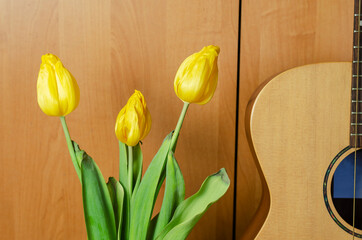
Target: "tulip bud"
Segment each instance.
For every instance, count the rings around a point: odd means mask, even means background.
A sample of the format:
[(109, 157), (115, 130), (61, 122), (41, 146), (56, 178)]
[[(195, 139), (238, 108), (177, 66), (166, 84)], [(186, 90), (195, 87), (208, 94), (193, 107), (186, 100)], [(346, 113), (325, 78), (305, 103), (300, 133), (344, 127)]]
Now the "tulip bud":
[(50, 116), (64, 116), (70, 113), (78, 106), (80, 95), (79, 88), (75, 79), (69, 71), (65, 68), (61, 62), (58, 57), (52, 54), (47, 54), (42, 56), (42, 62), (40, 66), (40, 70), (38, 75), (37, 86), (37, 97), (38, 103), (42, 111), (46, 114)]
[(217, 61), (220, 48), (216, 46), (211, 45), (206, 47), (205, 47), (199, 52), (193, 54), (184, 60), (180, 66), (176, 74), (174, 82), (174, 89), (177, 96), (183, 101), (189, 103), (205, 104), (210, 101), (214, 94), (217, 85), (218, 77), (218, 70)]
[(150, 130), (152, 121), (151, 120), (151, 116), (147, 107), (144, 97), (140, 91), (135, 90), (135, 92), (129, 99), (126, 105), (122, 108), (117, 117), (115, 128), (115, 132), (118, 139), (129, 146), (134, 146), (138, 144), (142, 140), (146, 137)]

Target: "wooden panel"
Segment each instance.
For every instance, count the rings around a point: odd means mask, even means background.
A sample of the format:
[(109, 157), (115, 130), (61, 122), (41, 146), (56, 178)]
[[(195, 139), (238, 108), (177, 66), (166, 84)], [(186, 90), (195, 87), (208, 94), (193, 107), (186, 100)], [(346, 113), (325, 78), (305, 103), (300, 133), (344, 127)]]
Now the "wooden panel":
[[(86, 239), (81, 197), (81, 188), (69, 157), (59, 119), (45, 116), (36, 104), (36, 80), (42, 54), (49, 52), (57, 54), (76, 78), (81, 90), (81, 100), (77, 110), (67, 118), (72, 137), (96, 160), (105, 177), (118, 175), (117, 143), (114, 133), (114, 122), (119, 111), (136, 88), (144, 93), (153, 121), (153, 127), (143, 146), (146, 167), (164, 138), (175, 126), (183, 104), (173, 92), (173, 79), (177, 69), (182, 60), (205, 45), (218, 44), (222, 50), (219, 59), (219, 85), (213, 100), (205, 106), (192, 105), (185, 120), (176, 154), (185, 178), (187, 197), (196, 192), (206, 176), (212, 174), (222, 167), (226, 168), (230, 178), (234, 177), (234, 155), (238, 20), (238, 1), (224, 1), (220, 0), (202, 1), (180, 0), (167, 2), (158, 0), (149, 1), (119, 0), (106, 1), (94, 0), (68, 1), (24, 0), (10, 1), (2, 0), (0, 4), (0, 97), (1, 101), (0, 142), (0, 231), (2, 239)], [(233, 182), (228, 192), (216, 205), (210, 208), (191, 234), (189, 239), (231, 239), (232, 233), (233, 197)]]
[[(250, 123), (250, 133), (256, 154), (270, 191), (270, 210), (265, 223), (260, 233), (256, 239), (289, 239), (293, 236), (297, 236), (301, 240), (320, 239), (337, 240), (352, 237), (333, 221), (325, 206), (325, 200), (322, 193), (324, 178), (329, 167), (336, 154), (349, 145), (349, 136), (351, 63), (337, 63), (310, 64), (287, 71), (272, 79), (260, 92), (253, 104)], [(336, 218), (341, 219), (336, 211), (334, 211)], [(329, 190), (331, 187), (331, 178), (329, 178)]]
[(351, 61), (352, 55), (353, 1), (335, 0), (321, 0), (285, 1), (273, 0), (269, 1), (253, 0), (243, 0), (242, 5), (241, 40), (239, 107), (238, 157), (237, 180), (236, 238), (250, 239), (246, 230), (252, 219), (260, 202), (261, 194), (261, 183), (247, 143), (244, 126), (245, 122), (244, 116), (247, 102), (259, 84), (281, 72), (296, 66), (319, 62), (332, 61)]

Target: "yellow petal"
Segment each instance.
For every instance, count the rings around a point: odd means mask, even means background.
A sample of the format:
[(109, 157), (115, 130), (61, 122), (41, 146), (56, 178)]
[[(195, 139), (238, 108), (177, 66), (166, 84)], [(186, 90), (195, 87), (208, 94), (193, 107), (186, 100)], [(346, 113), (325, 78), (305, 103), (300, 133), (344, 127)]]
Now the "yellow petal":
[(137, 145), (140, 139), (140, 131), (138, 123), (137, 125), (138, 120), (138, 116), (136, 111), (134, 107), (132, 106), (127, 106), (127, 113), (125, 116), (123, 126), (123, 130), (124, 134), (127, 138), (126, 143), (129, 146), (133, 146)]
[(218, 77), (218, 71), (217, 62), (218, 54), (220, 50), (219, 47), (210, 45), (210, 46), (205, 47), (199, 52), (193, 54), (184, 60), (180, 66), (176, 74), (174, 84), (174, 89), (176, 94), (182, 101), (190, 103), (204, 104), (211, 100), (217, 85)]
[(143, 133), (140, 139), (141, 140), (143, 140), (149, 133), (151, 128), (152, 122), (151, 116), (149, 111), (146, 107), (146, 114), (145, 112), (146, 118), (146, 123), (144, 128)]
[(115, 128), (115, 132), (118, 139), (129, 146), (133, 146), (137, 145), (140, 140), (144, 139), (149, 132), (151, 127), (151, 117), (146, 105), (144, 98), (141, 92), (135, 90), (135, 92), (129, 99), (126, 104), (119, 113), (117, 117)]
[(80, 93), (79, 88), (75, 79), (72, 75), (62, 64), (58, 57), (52, 54), (46, 54), (42, 56), (42, 62), (38, 76), (37, 89), (38, 104), (44, 113), (51, 116), (64, 116), (70, 113), (78, 106), (80, 97)]
[(56, 81), (56, 77), (54, 72), (50, 66), (46, 64), (41, 64), (40, 69), (38, 76), (37, 87), (37, 97), (38, 103), (40, 107), (44, 113), (50, 116), (60, 116), (61, 114), (60, 108), (59, 106), (58, 89)]
[(71, 112), (77, 107), (79, 103), (80, 93), (77, 83), (74, 78), (71, 74), (67, 69), (63, 67), (62, 62), (58, 61), (55, 66), (55, 71), (57, 79), (59, 99), (61, 109), (63, 116), (67, 115)]
[(119, 113), (117, 117), (115, 128), (116, 137), (122, 142), (126, 142), (127, 140), (127, 135), (122, 131), (122, 127), (124, 122), (124, 118), (126, 107), (127, 106), (124, 106)]
[(50, 66), (54, 69), (55, 67), (55, 65), (59, 60), (60, 62), (59, 58), (55, 55), (51, 54), (47, 53), (49, 54), (46, 54), (41, 57), (42, 63), (46, 64)]

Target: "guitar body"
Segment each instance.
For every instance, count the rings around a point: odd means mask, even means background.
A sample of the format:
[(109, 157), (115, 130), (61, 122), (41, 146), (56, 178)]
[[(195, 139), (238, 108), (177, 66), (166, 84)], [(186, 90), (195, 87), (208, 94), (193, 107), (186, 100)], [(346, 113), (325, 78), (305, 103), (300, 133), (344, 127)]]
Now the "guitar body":
[[(339, 239), (353, 238), (348, 229), (353, 228), (342, 219), (335, 210), (331, 200), (331, 178), (326, 182), (326, 174), (329, 168), (331, 176), (336, 167), (346, 154), (352, 153), (353, 149), (346, 150), (339, 159), (335, 159), (339, 153), (349, 145), (351, 89), (351, 63), (320, 63), (295, 68), (282, 73), (264, 84), (249, 102), (247, 113), (246, 128), (249, 142), (251, 146), (262, 181), (263, 191), (262, 201), (251, 227), (243, 239), (319, 239)], [(326, 208), (326, 203), (330, 204), (330, 210)], [(330, 165), (334, 159), (336, 164)], [(339, 221), (333, 220), (333, 216)]]

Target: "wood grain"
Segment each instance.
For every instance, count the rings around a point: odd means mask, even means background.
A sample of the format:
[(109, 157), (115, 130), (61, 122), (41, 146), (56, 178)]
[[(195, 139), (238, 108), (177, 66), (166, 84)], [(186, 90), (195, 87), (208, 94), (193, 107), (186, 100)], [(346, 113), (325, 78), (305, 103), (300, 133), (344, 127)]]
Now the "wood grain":
[(288, 239), (296, 237), (300, 239), (345, 239), (352, 236), (341, 229), (330, 216), (326, 208), (322, 190), (324, 178), (327, 170), (334, 157), (349, 144), (349, 128), (351, 68), (352, 63), (323, 63), (303, 66), (286, 71), (271, 80), (250, 103), (250, 134), (249, 138), (255, 148), (256, 164), (260, 164), (262, 173), (265, 177), (267, 187), (263, 190), (270, 195), (268, 210), (264, 212), (265, 222), (256, 239)]
[(240, 29), (241, 33), (239, 107), (238, 156), (237, 180), (236, 225), (236, 238), (251, 239), (246, 230), (258, 207), (262, 196), (261, 181), (247, 142), (245, 128), (245, 110), (248, 102), (253, 93), (261, 83), (286, 70), (294, 67), (312, 63), (331, 61), (351, 61), (352, 57), (353, 15), (353, 1), (335, 0), (319, 0), (285, 1), (273, 0), (269, 1), (251, 0), (242, 0), (242, 19)]
[[(219, 86), (212, 101), (204, 106), (192, 105), (186, 117), (177, 148), (176, 154), (185, 178), (187, 197), (196, 192), (205, 178), (223, 167), (227, 169), (230, 179), (234, 178), (234, 155), (238, 24), (238, 0), (225, 2), (220, 0), (203, 1), (179, 0), (169, 2), (157, 0), (148, 1), (114, 0), (108, 1), (92, 0), (71, 1), (19, 0), (15, 1), (0, 1), (0, 97), (1, 101), (0, 142), (1, 162), (0, 173), (0, 231), (2, 239), (86, 239), (81, 197), (81, 188), (70, 160), (59, 120), (42, 114), (36, 102), (36, 82), (41, 55), (50, 52), (58, 55), (77, 80), (81, 90), (81, 98), (79, 106), (67, 119), (71, 135), (97, 162), (105, 178), (118, 175), (117, 143), (114, 133), (114, 122), (118, 113), (135, 88), (143, 92), (153, 119), (152, 130), (142, 145), (146, 167), (150, 162), (164, 138), (175, 126), (183, 104), (173, 92), (173, 79), (179, 65), (187, 56), (209, 44), (219, 45), (221, 49), (219, 60)], [(233, 219), (233, 182), (228, 192), (218, 203), (211, 207), (192, 232), (189, 239), (231, 239)]]

